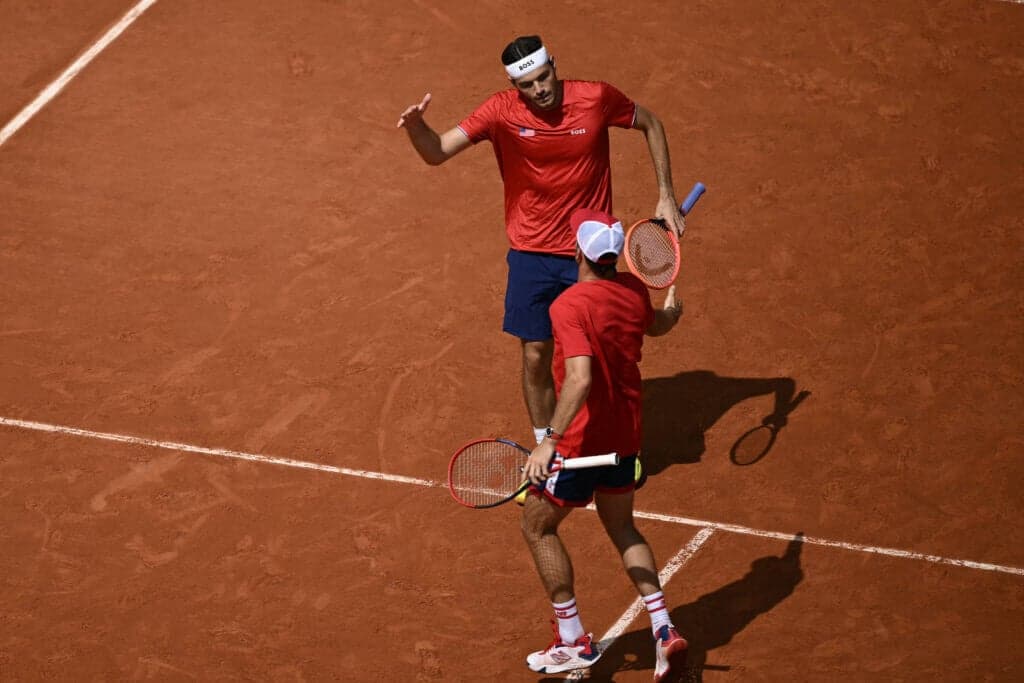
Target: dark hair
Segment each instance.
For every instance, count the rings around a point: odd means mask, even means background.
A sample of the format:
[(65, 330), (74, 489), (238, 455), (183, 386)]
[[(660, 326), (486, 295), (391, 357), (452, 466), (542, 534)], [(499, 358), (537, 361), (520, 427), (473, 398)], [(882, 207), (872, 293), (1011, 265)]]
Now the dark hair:
[(518, 37), (506, 46), (501, 56), (502, 64), (507, 65), (512, 64), (540, 49), (543, 45), (540, 37), (536, 35)]
[(584, 255), (583, 257), (590, 269), (599, 277), (603, 279), (607, 279), (613, 277), (617, 271), (616, 260), (609, 263), (597, 263)]

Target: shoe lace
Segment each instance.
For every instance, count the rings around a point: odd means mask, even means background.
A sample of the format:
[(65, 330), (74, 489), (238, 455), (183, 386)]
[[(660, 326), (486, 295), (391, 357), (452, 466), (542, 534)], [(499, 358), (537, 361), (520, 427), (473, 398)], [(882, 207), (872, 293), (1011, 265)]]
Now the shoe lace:
[(595, 652), (593, 640), (589, 634), (585, 634), (575, 642), (574, 646), (581, 648), (581, 654), (586, 655), (590, 655)]
[(550, 622), (553, 634), (553, 640), (543, 652), (546, 653), (557, 647), (563, 645), (559, 629), (556, 621), (552, 619)]

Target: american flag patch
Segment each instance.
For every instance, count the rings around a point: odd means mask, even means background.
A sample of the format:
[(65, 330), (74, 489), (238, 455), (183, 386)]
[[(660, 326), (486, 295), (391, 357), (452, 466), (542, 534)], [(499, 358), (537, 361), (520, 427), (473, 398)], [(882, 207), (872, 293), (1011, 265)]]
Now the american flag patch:
[(534, 129), (530, 128), (520, 127), (519, 130), (519, 135), (522, 137), (531, 137), (535, 136), (536, 132)]

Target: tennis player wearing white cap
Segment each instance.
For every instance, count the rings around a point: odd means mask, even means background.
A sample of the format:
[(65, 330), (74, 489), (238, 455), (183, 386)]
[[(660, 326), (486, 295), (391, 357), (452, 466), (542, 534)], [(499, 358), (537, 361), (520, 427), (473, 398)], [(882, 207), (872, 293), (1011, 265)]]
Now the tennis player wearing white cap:
[[(536, 672), (555, 673), (590, 667), (600, 656), (590, 634), (585, 632), (576, 606), (572, 562), (558, 534), (558, 526), (573, 509), (594, 501), (603, 525), (650, 614), (656, 649), (655, 681), (662, 681), (672, 669), (679, 671), (685, 661), (687, 645), (670, 620), (652, 551), (633, 520), (634, 469), (641, 442), (641, 377), (639, 367), (644, 336), (659, 336), (672, 330), (683, 312), (671, 287), (660, 310), (653, 309), (647, 287), (629, 272), (616, 272), (616, 262), (625, 241), (621, 222), (606, 212), (580, 208), (571, 215), (570, 224), (576, 237), (577, 282), (557, 298), (550, 308), (554, 339), (554, 378), (558, 399), (545, 437), (529, 456), (525, 471), (533, 486), (523, 508), (522, 530), (555, 613), (553, 642), (545, 649), (528, 655), (527, 666)], [(615, 451), (622, 457), (619, 466), (548, 472), (553, 459), (601, 454)]]
[(608, 129), (614, 127), (639, 129), (645, 136), (659, 187), (655, 215), (665, 218), (679, 235), (685, 226), (673, 190), (668, 146), (662, 124), (656, 116), (605, 82), (558, 79), (554, 61), (538, 36), (521, 36), (510, 43), (502, 53), (503, 68), (513, 87), (492, 95), (456, 126), (439, 135), (422, 119), (431, 99), (429, 92), (419, 104), (408, 107), (400, 116), (398, 127), (404, 127), (414, 148), (429, 165), (439, 165), (475, 143), (490, 140), (504, 185), (505, 227), (510, 244), (503, 330), (521, 340), (522, 380), (526, 406), (538, 441), (543, 437), (543, 428), (550, 420), (555, 401), (551, 367), (552, 340), (548, 310), (552, 301), (576, 280), (575, 243), (568, 219), (573, 210), (584, 207), (612, 212), (612, 195)]

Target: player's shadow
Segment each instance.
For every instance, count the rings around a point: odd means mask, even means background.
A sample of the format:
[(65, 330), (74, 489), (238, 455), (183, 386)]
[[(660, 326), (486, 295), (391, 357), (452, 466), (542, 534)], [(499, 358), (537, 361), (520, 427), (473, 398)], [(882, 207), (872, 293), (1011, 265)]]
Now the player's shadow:
[(709, 370), (686, 371), (670, 377), (643, 380), (643, 428), (642, 455), (645, 468), (649, 475), (657, 474), (674, 463), (691, 464), (699, 462), (705, 450), (705, 432), (731, 408), (744, 400), (758, 396), (774, 394), (775, 400), (773, 413), (763, 419), (780, 426), (785, 424), (785, 418), (796, 406), (807, 392), (795, 398), (796, 382), (790, 377), (764, 378), (722, 377)]
[[(686, 669), (671, 676), (665, 681), (695, 683), (703, 681), (704, 671), (729, 671), (731, 666), (721, 663), (708, 663), (708, 652), (725, 645), (759, 616), (768, 612), (790, 595), (803, 578), (801, 555), (803, 544), (803, 532), (795, 536), (781, 556), (770, 555), (754, 560), (744, 576), (671, 611), (672, 621), (689, 643)], [(613, 681), (616, 672), (627, 670), (654, 670), (654, 644), (646, 614), (640, 614), (635, 623), (637, 629), (619, 637), (591, 670), (588, 681)], [(670, 601), (674, 592), (670, 583), (665, 592)]]

